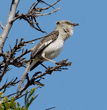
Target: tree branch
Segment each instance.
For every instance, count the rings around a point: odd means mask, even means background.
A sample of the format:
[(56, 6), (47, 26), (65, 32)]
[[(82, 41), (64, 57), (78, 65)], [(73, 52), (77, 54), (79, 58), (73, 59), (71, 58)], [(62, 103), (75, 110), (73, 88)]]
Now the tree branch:
[[(29, 43), (29, 44), (34, 43), (32, 42), (42, 38), (44, 37), (39, 37), (41, 38), (37, 38), (29, 41), (22, 41), (25, 39), (21, 38), (21, 39), (18, 45), (18, 39), (16, 39), (16, 43), (14, 47), (12, 49), (10, 45), (10, 51), (8, 51), (5, 53), (1, 53), (0, 56), (4, 57), (3, 58), (3, 60), (4, 61), (0, 62), (0, 80), (1, 82), (2, 78), (6, 72), (10, 70), (9, 67), (9, 65), (12, 65), (16, 67), (25, 67), (26, 63), (30, 61), (25, 59), (27, 58), (23, 58), (23, 56), (24, 56), (30, 52), (32, 51), (27, 49), (24, 51), (24, 49), (22, 47)], [(15, 56), (17, 52), (19, 52), (22, 51), (21, 55), (17, 56), (18, 57)]]
[(19, 1), (20, 0), (12, 0), (12, 2), (9, 14), (7, 20), (5, 27), (4, 27), (0, 37), (0, 53), (4, 52), (2, 50), (5, 42), (8, 34), (12, 26), (11, 20), (12, 21), (14, 19), (16, 11)]
[(68, 59), (67, 59), (65, 60), (64, 60), (60, 62), (59, 61), (55, 67), (48, 67), (44, 73), (38, 72), (33, 75), (30, 81), (27, 73), (27, 77), (26, 77), (28, 82), (27, 83), (21, 90), (22, 91), (19, 91), (17, 95), (14, 97), (17, 97), (21, 95), (29, 86), (33, 85), (37, 84), (36, 85), (40, 87), (40, 86), (44, 86), (45, 85), (41, 83), (40, 80), (45, 78), (42, 77), (45, 76), (47, 74), (52, 74), (53, 71), (60, 71), (64, 69), (60, 67), (69, 66), (73, 63), (71, 62), (67, 62)]
[(7, 84), (7, 79), (5, 83), (1, 88), (0, 86), (0, 92), (3, 88), (5, 90), (3, 92), (7, 91), (6, 90), (6, 88), (8, 88), (12, 86), (16, 86), (14, 85), (17, 84), (19, 81), (16, 82), (16, 80), (19, 78), (16, 77), (13, 81), (13, 79), (9, 82)]
[[(40, 16), (50, 15), (50, 14), (54, 13), (60, 9), (61, 8), (58, 8), (53, 11), (49, 13), (41, 14), (41, 12), (43, 12), (45, 10), (49, 9), (49, 8), (54, 6), (54, 5), (60, 1), (61, 0), (58, 0), (54, 3), (50, 5), (47, 6), (49, 7), (41, 8), (36, 7), (39, 3), (43, 3), (42, 2), (46, 4), (46, 2), (39, 0), (38, 0), (37, 4), (36, 2), (32, 4), (28, 11), (28, 13), (24, 14), (19, 14), (19, 10), (16, 14), (15, 17), (12, 21), (12, 23), (18, 19), (23, 19), (28, 22), (30, 26), (41, 32), (46, 33), (45, 31), (41, 31), (43, 30), (39, 27), (39, 23), (38, 23), (36, 18)], [(35, 25), (36, 23), (36, 27)]]
[(2, 24), (2, 22), (0, 22), (0, 26), (3, 30), (4, 26)]

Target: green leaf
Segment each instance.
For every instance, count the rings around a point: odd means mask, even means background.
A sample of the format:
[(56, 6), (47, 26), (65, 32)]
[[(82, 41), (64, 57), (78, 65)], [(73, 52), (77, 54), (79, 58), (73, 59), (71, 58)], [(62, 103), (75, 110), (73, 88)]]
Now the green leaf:
[(33, 93), (34, 93), (36, 88), (34, 88), (36, 87), (32, 88), (29, 94), (28, 99), (30, 98)]

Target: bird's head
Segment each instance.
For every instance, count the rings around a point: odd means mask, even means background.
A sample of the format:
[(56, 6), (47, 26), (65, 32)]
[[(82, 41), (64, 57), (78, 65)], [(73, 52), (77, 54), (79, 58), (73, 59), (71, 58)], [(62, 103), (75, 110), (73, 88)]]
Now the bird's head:
[(67, 20), (63, 20), (61, 21), (57, 21), (56, 24), (56, 26), (57, 24), (56, 29), (60, 29), (66, 33), (69, 34), (70, 37), (73, 33), (73, 30), (74, 26), (78, 26), (80, 24), (76, 23), (73, 23)]

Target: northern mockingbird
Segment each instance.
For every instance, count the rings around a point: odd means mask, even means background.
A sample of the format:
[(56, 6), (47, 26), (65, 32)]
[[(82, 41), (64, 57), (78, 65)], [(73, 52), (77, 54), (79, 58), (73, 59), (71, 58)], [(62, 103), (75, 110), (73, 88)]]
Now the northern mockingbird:
[(44, 61), (50, 61), (56, 63), (56, 62), (51, 59), (53, 59), (57, 57), (60, 53), (62, 50), (65, 40), (70, 37), (73, 33), (73, 29), (75, 25), (76, 26), (80, 24), (75, 24), (67, 20), (63, 20), (61, 21), (57, 21), (55, 30), (49, 34), (43, 37), (41, 41), (35, 46), (31, 49), (31, 55), (30, 62), (29, 62), (27, 67), (22, 77), (18, 87), (17, 91), (21, 91), (19, 90), (21, 89), (25, 79), (26, 79), (26, 76), (29, 71), (31, 71), (40, 64)]

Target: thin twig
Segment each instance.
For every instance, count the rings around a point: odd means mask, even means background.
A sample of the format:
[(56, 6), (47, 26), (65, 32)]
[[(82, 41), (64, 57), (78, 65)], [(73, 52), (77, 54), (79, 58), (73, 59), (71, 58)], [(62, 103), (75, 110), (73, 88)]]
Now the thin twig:
[(4, 25), (3, 27), (2, 22), (0, 22), (0, 26), (3, 30), (4, 29)]
[(19, 78), (16, 77), (15, 79), (10, 81), (10, 82), (7, 83), (7, 79), (5, 83), (1, 88), (0, 86), (0, 92), (3, 88), (5, 93), (6, 88), (9, 88), (11, 86), (13, 86), (19, 82), (20, 81), (15, 81)]
[(58, 8), (53, 11), (49, 13), (42, 14), (38, 14), (36, 17), (42, 16), (49, 15), (58, 11), (60, 8)]
[(42, 10), (46, 10), (53, 6), (57, 4), (60, 0), (57, 0), (57, 1), (49, 6), (50, 7), (41, 8)]

